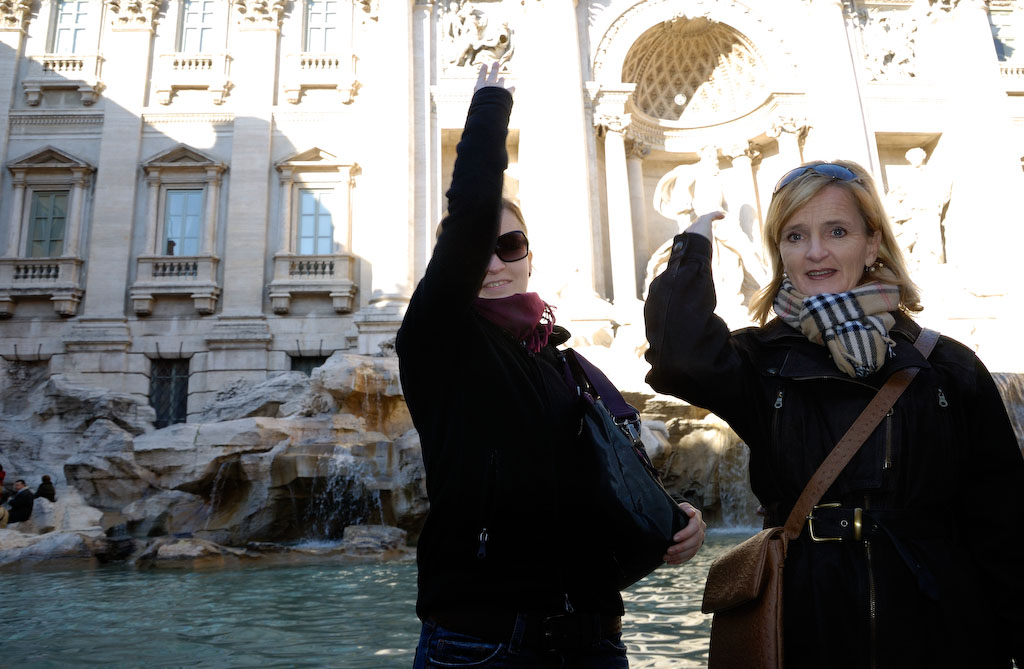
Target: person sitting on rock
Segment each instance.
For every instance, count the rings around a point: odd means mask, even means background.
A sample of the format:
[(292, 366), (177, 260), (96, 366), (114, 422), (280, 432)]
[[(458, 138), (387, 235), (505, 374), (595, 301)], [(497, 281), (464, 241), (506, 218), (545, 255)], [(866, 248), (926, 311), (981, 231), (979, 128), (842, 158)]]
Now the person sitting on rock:
[(29, 519), (33, 509), (34, 501), (34, 497), (24, 480), (20, 479), (14, 483), (15, 493), (8, 502), (10, 509), (8, 522), (12, 523), (25, 521)]
[(49, 475), (43, 475), (41, 483), (36, 490), (34, 494), (34, 498), (43, 498), (47, 499), (51, 502), (56, 502), (56, 497), (55, 488)]

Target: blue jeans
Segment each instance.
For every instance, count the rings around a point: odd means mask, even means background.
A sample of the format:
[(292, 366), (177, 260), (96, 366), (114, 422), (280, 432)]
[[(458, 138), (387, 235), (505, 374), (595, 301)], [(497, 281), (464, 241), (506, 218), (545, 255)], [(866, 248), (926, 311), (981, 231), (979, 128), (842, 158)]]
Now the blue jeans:
[(520, 615), (508, 642), (495, 643), (459, 633), (429, 622), (423, 624), (414, 662), (414, 669), (433, 669), (451, 667), (485, 667), (489, 669), (628, 669), (626, 646), (622, 643), (620, 634), (612, 638), (606, 638), (588, 647), (569, 650), (544, 650), (525, 647), (521, 643), (525, 625)]

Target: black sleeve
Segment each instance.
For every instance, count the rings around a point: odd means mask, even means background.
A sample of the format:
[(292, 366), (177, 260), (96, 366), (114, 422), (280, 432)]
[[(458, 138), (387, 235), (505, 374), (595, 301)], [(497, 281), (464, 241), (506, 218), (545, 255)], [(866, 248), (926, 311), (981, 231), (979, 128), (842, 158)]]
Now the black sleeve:
[(448, 192), (448, 214), (441, 224), (442, 230), (423, 278), (414, 292), (398, 335), (397, 347), (404, 364), (413, 359), (436, 358), (437, 347), (446, 347), (455, 340), (449, 327), (458, 324), (469, 312), (474, 298), (478, 295), (495, 243), (499, 227), (503, 178), (508, 161), (505, 144), (512, 101), (510, 92), (500, 87), (485, 87), (475, 93), (471, 102), (461, 140), (458, 145), (451, 186)]
[(652, 282), (645, 308), (645, 320), (649, 347), (645, 357), (652, 367), (645, 379), (656, 391), (676, 396), (720, 415), (740, 436), (749, 435), (757, 429), (751, 422), (754, 416), (749, 408), (757, 402), (756, 385), (745, 382), (756, 370), (739, 349), (725, 322), (714, 314), (716, 299), (710, 264), (712, 250), (711, 241), (700, 234), (684, 233), (676, 236), (667, 269)]

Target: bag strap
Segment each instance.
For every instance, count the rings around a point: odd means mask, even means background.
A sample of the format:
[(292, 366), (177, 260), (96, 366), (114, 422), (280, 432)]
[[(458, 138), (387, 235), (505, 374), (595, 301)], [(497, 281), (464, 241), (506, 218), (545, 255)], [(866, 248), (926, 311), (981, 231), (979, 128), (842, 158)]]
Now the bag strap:
[(636, 408), (626, 402), (618, 390), (602, 371), (573, 349), (566, 349), (563, 361), (566, 366), (565, 374), (571, 386), (579, 386), (570, 361), (574, 362), (582, 377), (594, 390), (602, 401), (610, 414), (618, 421), (635, 420), (639, 414)]
[[(792, 540), (798, 537), (809, 514), (843, 469), (878, 425), (919, 371), (918, 366), (895, 371), (832, 450), (813, 475), (795, 504), (784, 526), (785, 535)], [(927, 359), (939, 338), (938, 331), (923, 328), (915, 342), (915, 348)]]

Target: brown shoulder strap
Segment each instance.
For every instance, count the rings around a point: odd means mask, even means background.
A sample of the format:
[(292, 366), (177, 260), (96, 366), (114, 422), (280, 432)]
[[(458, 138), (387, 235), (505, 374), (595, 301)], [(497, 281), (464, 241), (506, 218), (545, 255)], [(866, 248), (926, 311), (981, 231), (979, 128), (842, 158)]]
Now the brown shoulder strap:
[[(918, 367), (909, 367), (898, 371), (891, 376), (832, 450), (813, 475), (794, 506), (785, 524), (785, 533), (790, 540), (799, 536), (807, 516), (876, 427), (919, 371)], [(915, 342), (915, 347), (927, 359), (939, 338), (939, 332), (929, 329), (923, 329)]]

